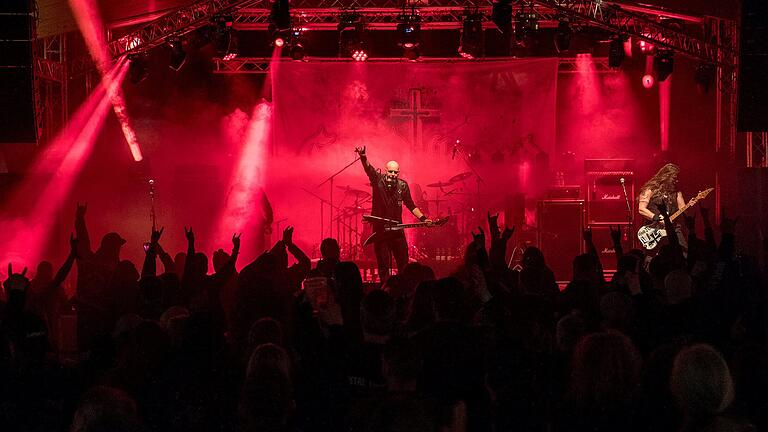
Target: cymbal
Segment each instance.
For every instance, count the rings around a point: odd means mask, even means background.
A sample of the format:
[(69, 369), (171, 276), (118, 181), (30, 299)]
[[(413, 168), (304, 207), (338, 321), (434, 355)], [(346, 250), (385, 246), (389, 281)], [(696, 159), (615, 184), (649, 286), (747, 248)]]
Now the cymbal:
[(471, 177), (472, 177), (473, 173), (471, 172), (464, 172), (451, 177), (449, 180), (450, 183), (454, 183), (458, 182), (463, 181)]
[(439, 181), (441, 182), (432, 183), (425, 185), (428, 187), (446, 187), (452, 185), (452, 182), (445, 182)]
[(343, 213), (350, 215), (368, 213), (372, 210), (361, 207), (350, 206), (342, 209)]
[(351, 195), (355, 195), (359, 197), (365, 196), (369, 196), (370, 194), (369, 192), (349, 187), (350, 186), (337, 186), (338, 189), (340, 189), (344, 190), (345, 194)]

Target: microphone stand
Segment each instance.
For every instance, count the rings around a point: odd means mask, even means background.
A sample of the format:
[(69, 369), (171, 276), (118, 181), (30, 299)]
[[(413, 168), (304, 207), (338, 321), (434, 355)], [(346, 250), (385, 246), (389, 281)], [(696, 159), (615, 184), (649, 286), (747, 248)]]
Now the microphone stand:
[(631, 206), (629, 201), (624, 179), (623, 176), (620, 180), (627, 208), (627, 219), (630, 230), (634, 228), (633, 223), (633, 215)]
[(151, 204), (150, 213), (150, 218), (152, 226), (153, 231), (156, 230), (156, 220), (155, 203), (155, 199), (154, 180), (150, 179), (148, 182), (149, 186), (149, 191)]

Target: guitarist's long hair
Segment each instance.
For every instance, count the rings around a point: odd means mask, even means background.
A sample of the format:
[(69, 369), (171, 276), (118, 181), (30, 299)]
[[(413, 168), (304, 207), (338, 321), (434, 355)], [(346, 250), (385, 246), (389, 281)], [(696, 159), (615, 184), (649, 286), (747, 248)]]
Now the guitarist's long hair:
[(676, 164), (668, 163), (661, 168), (653, 177), (644, 184), (640, 190), (641, 195), (645, 190), (649, 190), (656, 194), (666, 194), (672, 196), (677, 192), (677, 188), (672, 180), (675, 175), (679, 174), (680, 168)]

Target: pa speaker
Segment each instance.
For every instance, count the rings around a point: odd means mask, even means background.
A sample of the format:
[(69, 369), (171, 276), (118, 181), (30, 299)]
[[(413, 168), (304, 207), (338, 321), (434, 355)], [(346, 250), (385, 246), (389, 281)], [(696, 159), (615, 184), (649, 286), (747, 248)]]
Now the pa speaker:
[(751, 131), (755, 132), (768, 131), (768, 88), (765, 84), (765, 77), (768, 72), (768, 3), (764, 0), (742, 0), (742, 13), (739, 40), (740, 51), (739, 55), (738, 92), (738, 109), (737, 130), (742, 131)]
[(0, 143), (37, 143), (37, 127), (36, 123), (33, 68), (33, 19), (31, 7), (32, 2), (28, 0), (11, 0), (4, 4), (0, 13)]

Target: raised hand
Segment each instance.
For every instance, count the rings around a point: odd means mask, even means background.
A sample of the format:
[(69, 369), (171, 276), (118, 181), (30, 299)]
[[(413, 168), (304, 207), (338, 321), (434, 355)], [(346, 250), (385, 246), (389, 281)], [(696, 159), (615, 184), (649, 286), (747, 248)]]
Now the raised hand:
[(189, 229), (188, 231), (186, 226), (184, 227), (185, 235), (185, 236), (189, 242), (194, 242), (195, 238), (193, 231), (192, 226), (189, 227)]
[(361, 157), (365, 157), (366, 155), (366, 146), (361, 146), (363, 147), (357, 147), (355, 148), (355, 152)]
[(238, 234), (239, 233), (234, 233), (232, 238), (233, 248), (234, 250), (238, 250), (240, 249), (241, 239), (240, 240), (242, 233)]
[(492, 216), (488, 210), (487, 215), (489, 230), (489, 235), (494, 239), (499, 238), (500, 234), (500, 229), (498, 225), (498, 221), (499, 213), (493, 214)]
[(614, 244), (616, 244), (620, 243), (622, 234), (621, 231), (621, 226), (619, 225), (616, 226), (616, 229), (614, 229), (613, 225), (609, 225), (609, 229), (611, 238)]
[(509, 227), (505, 227), (505, 228), (501, 235), (502, 239), (502, 240), (506, 241), (510, 239), (513, 235), (515, 230), (514, 226), (510, 228)]
[(69, 242), (70, 246), (70, 253), (71, 255), (76, 257), (77, 255), (78, 239), (74, 236), (75, 235), (71, 233)]
[(28, 270), (25, 266), (21, 274), (13, 274), (12, 264), (10, 262), (8, 265), (8, 278), (4, 281), (3, 285), (7, 291), (10, 290), (26, 290), (30, 284), (30, 280), (26, 278), (26, 274)]
[(707, 223), (709, 220), (709, 209), (705, 207), (700, 205), (699, 208), (700, 213), (705, 223)]
[[(158, 231), (153, 226), (151, 236), (151, 243), (155, 245), (159, 243), (160, 238), (162, 235), (164, 231), (164, 227), (163, 227)], [(191, 232), (191, 227), (190, 230)]]
[(288, 226), (283, 230), (282, 240), (285, 245), (288, 246), (292, 245), (292, 237), (294, 229), (292, 226)]
[(473, 237), (473, 243), (480, 247), (485, 247), (485, 234), (483, 229), (481, 226), (477, 226), (479, 231), (476, 235), (474, 231), (470, 231)]
[(694, 212), (693, 216), (689, 216), (684, 213), (682, 215), (685, 221), (686, 226), (689, 232), (695, 232), (695, 225), (696, 219), (695, 214)]
[(720, 227), (721, 233), (733, 234), (737, 223), (739, 218), (738, 216), (734, 219), (728, 218), (725, 211), (725, 207), (721, 207), (721, 220)]
[(587, 228), (585, 229), (584, 229), (582, 234), (583, 238), (584, 241), (588, 242), (592, 242), (593, 236), (591, 228)]
[(82, 204), (81, 205), (78, 201), (76, 209), (76, 217), (78, 218), (82, 218), (85, 216), (87, 209), (87, 202)]

